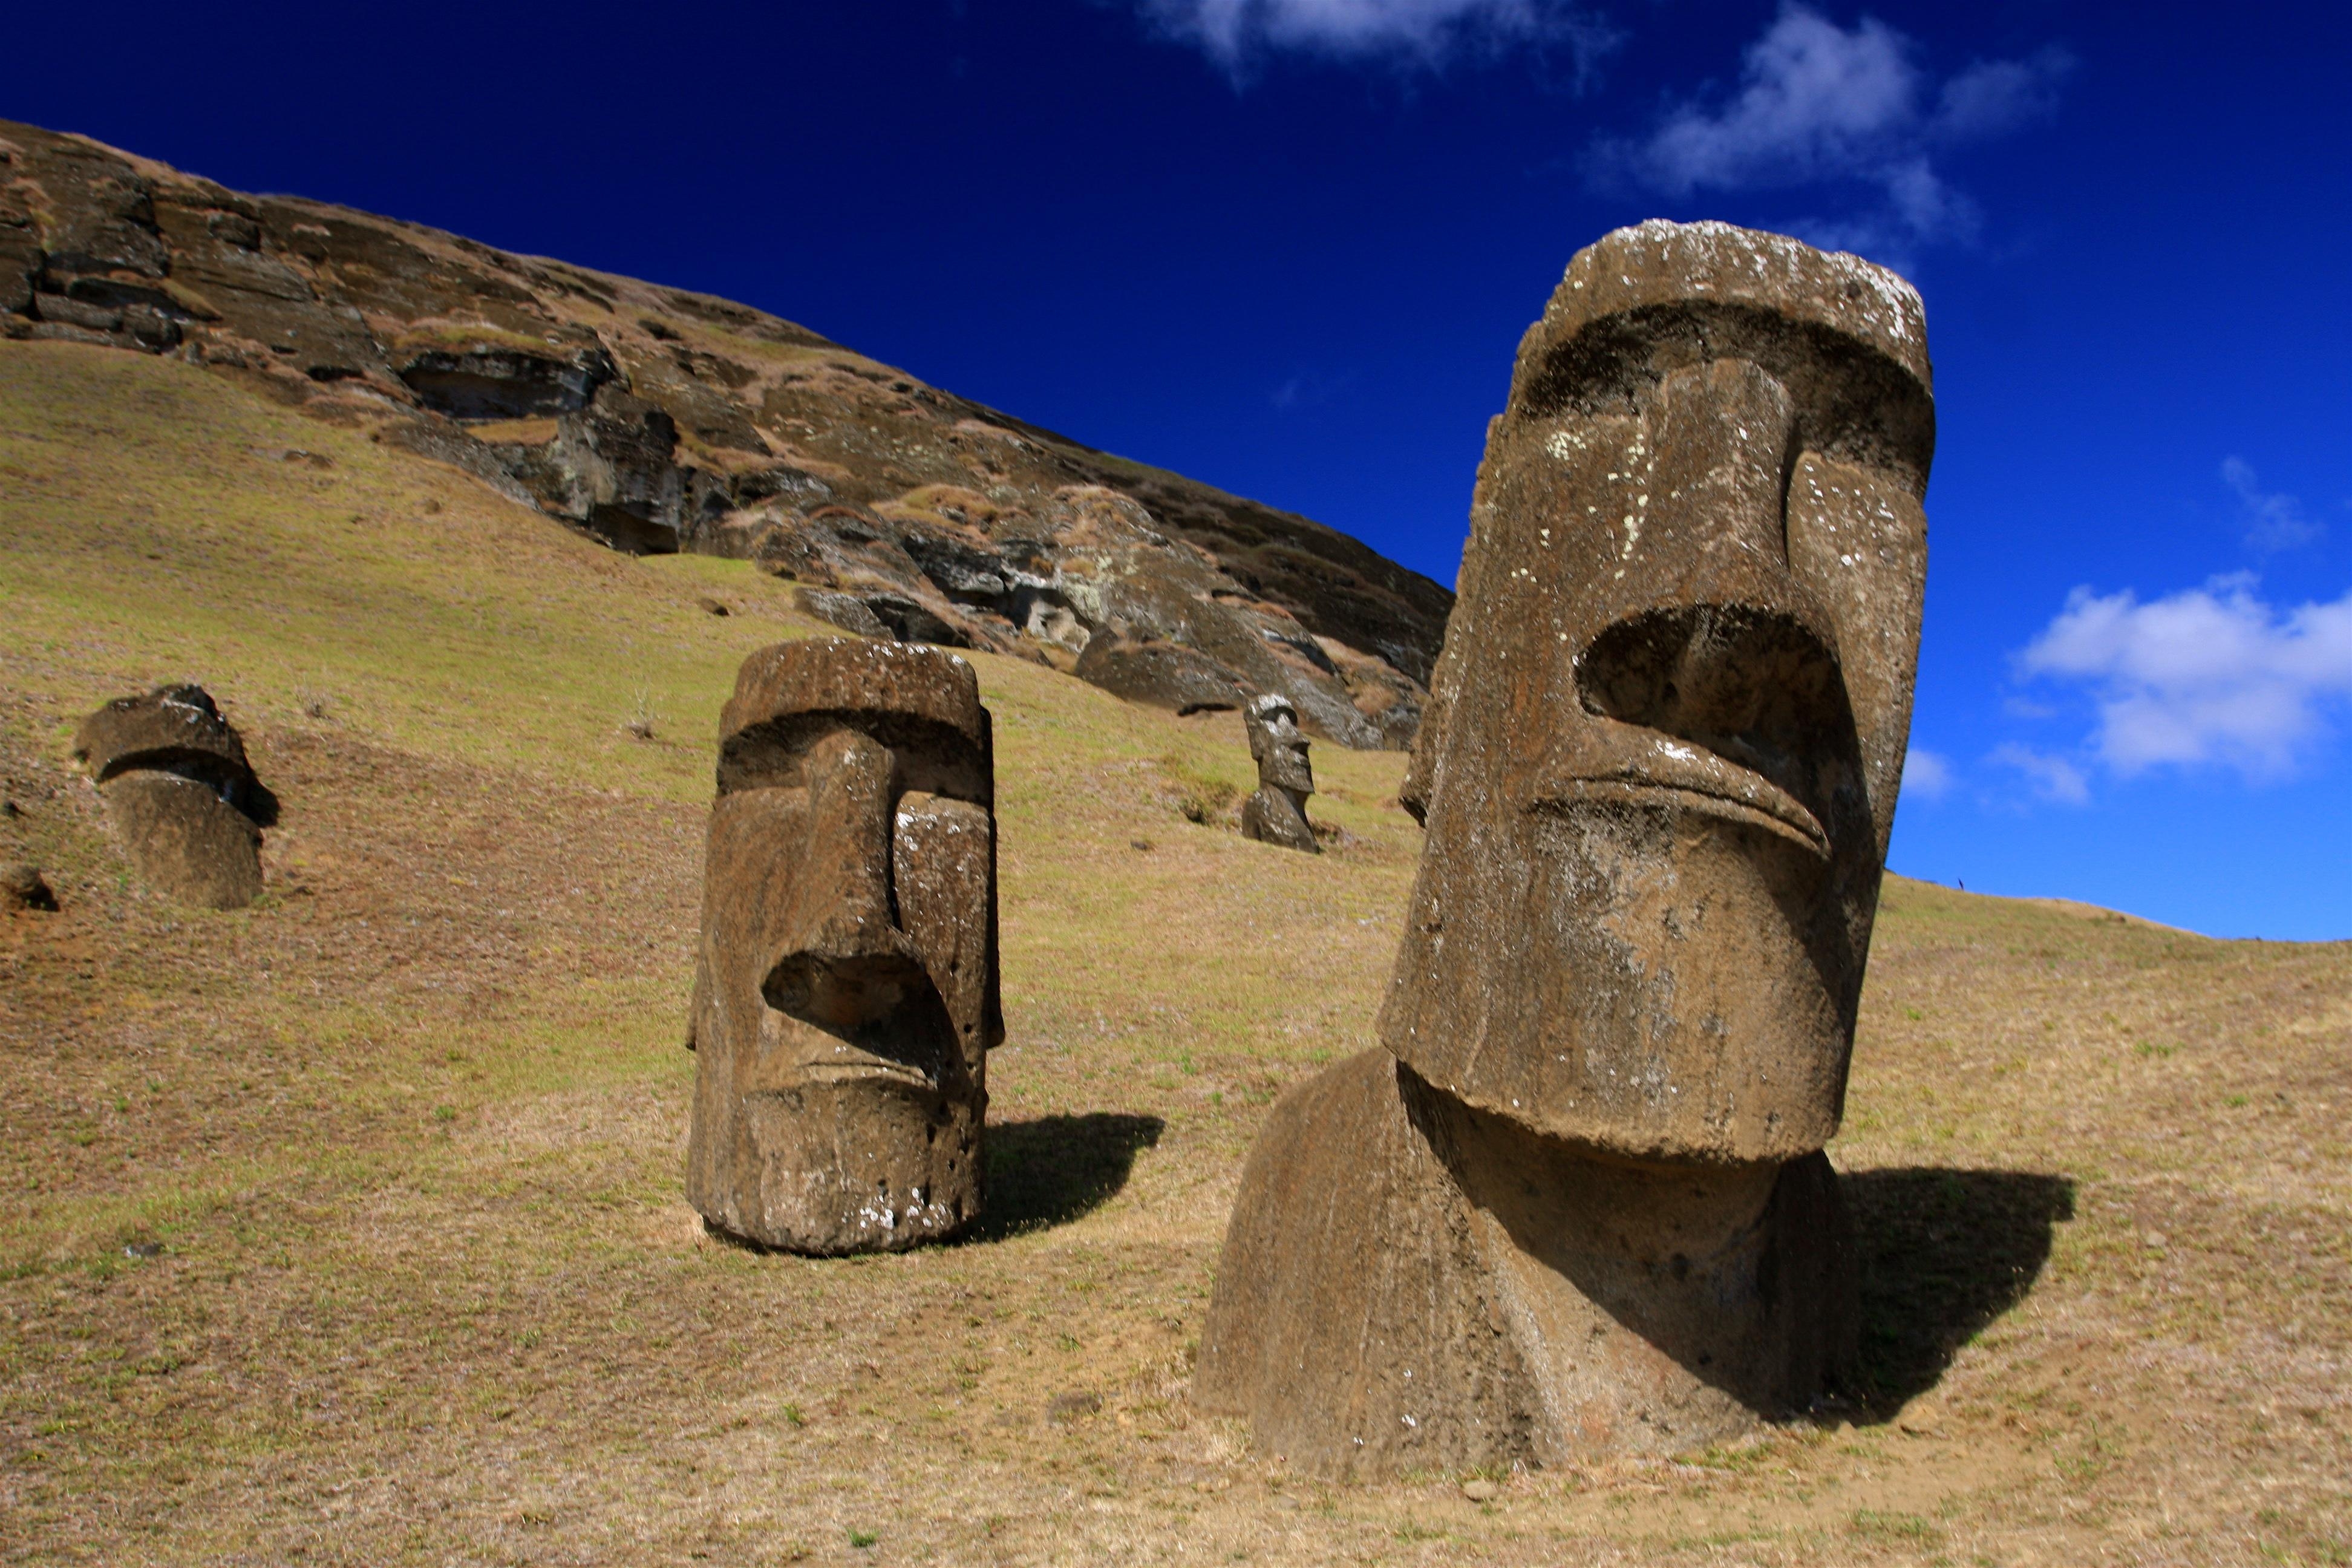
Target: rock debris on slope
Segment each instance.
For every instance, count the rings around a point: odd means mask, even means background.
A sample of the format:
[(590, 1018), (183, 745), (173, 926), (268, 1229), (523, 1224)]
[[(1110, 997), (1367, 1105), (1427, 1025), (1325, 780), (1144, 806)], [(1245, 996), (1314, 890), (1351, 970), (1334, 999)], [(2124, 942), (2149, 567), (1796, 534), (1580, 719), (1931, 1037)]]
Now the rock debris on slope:
[(1452, 595), (1329, 528), (1101, 452), (932, 387), (787, 321), (720, 300), (503, 252), (446, 233), (300, 199), (250, 196), (84, 139), (0, 121), (0, 335), (167, 354), (255, 379), (276, 395), (464, 469), (514, 498), (630, 552), (690, 551), (748, 558), (805, 584), (803, 605), (856, 634), (989, 649), (1053, 663), (1123, 697), (1184, 710), (1234, 707), (1260, 692), (1287, 693), (1308, 730), (1353, 747), (1401, 747), (1416, 731)]

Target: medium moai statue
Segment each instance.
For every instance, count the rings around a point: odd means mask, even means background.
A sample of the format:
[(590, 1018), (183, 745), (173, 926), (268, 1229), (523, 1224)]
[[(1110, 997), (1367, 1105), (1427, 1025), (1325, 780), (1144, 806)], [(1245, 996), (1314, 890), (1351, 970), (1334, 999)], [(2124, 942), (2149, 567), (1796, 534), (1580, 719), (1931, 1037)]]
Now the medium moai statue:
[(709, 825), (701, 930), (688, 1045), (698, 1053), (686, 1174), (688, 1199), (716, 1229), (759, 1245), (818, 1255), (900, 1249), (951, 1234), (981, 1213), (986, 1051), (1001, 1041), (991, 722), (970, 663), (932, 647), (821, 638), (765, 647), (746, 658), (721, 719), (717, 794)]
[(1243, 710), (1249, 748), (1259, 771), (1259, 787), (1242, 805), (1241, 832), (1247, 837), (1311, 853), (1321, 851), (1305, 811), (1305, 801), (1315, 790), (1308, 753), (1309, 743), (1298, 728), (1296, 705), (1285, 695), (1271, 693), (1251, 699)]
[(109, 703), (84, 720), (76, 733), (72, 753), (98, 786), (142, 882), (181, 902), (220, 910), (243, 908), (262, 892), (261, 829), (276, 820), (276, 801), (255, 776), (239, 735), (200, 685), (172, 685)]
[(1428, 831), (1375, 1049), (1338, 1066), (1283, 1098), (1246, 1163), (1199, 1354), (1196, 1400), (1250, 1418), (1262, 1448), (1327, 1473), (1550, 1462), (1700, 1446), (1807, 1408), (1848, 1365), (1857, 1324), (1853, 1247), (1825, 1144), (1839, 1125), (1864, 967), (1907, 737), (1927, 556), (1922, 503), (1934, 438), (1930, 372), (1918, 296), (1895, 275), (1856, 258), (1723, 225), (1650, 223), (1612, 233), (1579, 254), (1519, 350), (1507, 405), (1490, 428), (1455, 604), (1402, 796)]

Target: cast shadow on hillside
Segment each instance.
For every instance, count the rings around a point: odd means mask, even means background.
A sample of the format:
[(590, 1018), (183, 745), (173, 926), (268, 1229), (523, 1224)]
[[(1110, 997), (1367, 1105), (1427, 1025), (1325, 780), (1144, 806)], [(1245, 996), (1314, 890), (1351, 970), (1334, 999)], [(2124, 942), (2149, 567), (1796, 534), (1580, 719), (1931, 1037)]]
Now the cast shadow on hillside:
[(2074, 1184), (2062, 1175), (1998, 1171), (1912, 1168), (1847, 1173), (1841, 1183), (1858, 1246), (1861, 1295), (1859, 1400), (1872, 1420), (1887, 1421), (1909, 1400), (1937, 1384), (1961, 1346), (2026, 1295), (2050, 1256), (2054, 1226), (2073, 1217)]
[(1166, 1123), (1157, 1116), (1093, 1111), (1083, 1115), (1055, 1115), (988, 1125), (984, 1135), (987, 1167), (986, 1204), (981, 1219), (963, 1233), (963, 1241), (985, 1242), (1069, 1223), (1099, 1207), (1124, 1188), (1139, 1151), (1156, 1145)]

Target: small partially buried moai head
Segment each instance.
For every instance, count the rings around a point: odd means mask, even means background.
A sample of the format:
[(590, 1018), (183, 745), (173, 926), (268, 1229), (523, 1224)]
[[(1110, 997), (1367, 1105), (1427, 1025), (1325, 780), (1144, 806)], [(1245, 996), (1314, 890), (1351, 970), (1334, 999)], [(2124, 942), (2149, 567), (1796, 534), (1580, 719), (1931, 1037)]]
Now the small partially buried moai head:
[(1784, 1161), (1823, 1146), (1840, 1118), (1857, 999), (1907, 736), (1927, 554), (1922, 504), (1935, 432), (1922, 308), (1906, 283), (1871, 263), (1727, 225), (1649, 223), (1614, 233), (1580, 253), (1519, 348), (1507, 408), (1491, 426), (1449, 635), (1403, 795), (1430, 834), (1381, 1027), (1389, 1049), (1432, 1085), (1536, 1130), (1632, 1158)]
[(1244, 725), (1251, 753), (1257, 766), (1261, 784), (1307, 795), (1314, 793), (1314, 782), (1308, 756), (1309, 742), (1298, 727), (1296, 703), (1277, 692), (1254, 697), (1244, 709)]
[(716, 1228), (761, 1245), (822, 1254), (900, 1248), (952, 1233), (980, 1212), (986, 1051), (1003, 1036), (998, 983), (991, 725), (970, 663), (931, 647), (815, 639), (763, 648), (746, 658), (721, 721), (717, 797), (709, 818), (703, 911), (690, 1042), (698, 1055), (688, 1154), (688, 1197)]
[(261, 829), (275, 820), (276, 802), (257, 779), (238, 734), (202, 686), (162, 686), (143, 696), (118, 699), (84, 719), (75, 736), (74, 755), (97, 784), (143, 882), (183, 902), (216, 909), (243, 908), (262, 892)]

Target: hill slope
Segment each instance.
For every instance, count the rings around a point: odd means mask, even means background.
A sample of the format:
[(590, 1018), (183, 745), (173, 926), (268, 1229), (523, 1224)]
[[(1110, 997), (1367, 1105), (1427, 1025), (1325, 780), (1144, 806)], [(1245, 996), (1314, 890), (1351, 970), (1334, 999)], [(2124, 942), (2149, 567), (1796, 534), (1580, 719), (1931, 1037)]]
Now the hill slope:
[[(619, 557), (451, 470), (185, 363), (70, 342), (0, 343), (0, 855), (47, 866), (64, 909), (0, 922), (0, 1560), (138, 1563), (717, 1562), (1733, 1563), (2339, 1563), (2352, 1547), (2351, 946), (2231, 942), (1893, 879), (1882, 911), (1839, 1163), (1863, 1237), (1869, 1384), (1853, 1421), (1670, 1462), (1512, 1478), (1483, 1506), (1445, 1476), (1343, 1489), (1306, 1482), (1187, 1403), (1188, 1368), (1239, 1163), (1276, 1090), (1369, 1040), (1419, 841), (1391, 797), (1402, 757), (1325, 751), (1316, 811), (1347, 836), (1308, 858), (1184, 819), (1251, 777), (1236, 720), (1139, 709), (1026, 659), (973, 654), (998, 729), (1007, 1044), (991, 1063), (991, 1222), (968, 1246), (832, 1262), (755, 1257), (706, 1238), (680, 1197), (688, 1056), (680, 1048), (717, 710), (751, 647), (810, 631), (787, 586), (736, 560)], [(281, 808), (257, 908), (208, 916), (143, 895), (66, 759), (73, 721), (103, 700), (169, 676), (205, 680), (241, 727)]]
[(1446, 590), (1332, 529), (1093, 448), (942, 391), (777, 317), (720, 300), (497, 250), (457, 236), (314, 202), (247, 195), (84, 139), (0, 121), (0, 335), (142, 351), (217, 368), (310, 414), (450, 463), (621, 550), (746, 556), (824, 591), (809, 604), (854, 630), (997, 650), (1058, 665), (1123, 695), (1181, 710), (1228, 707), (1260, 690), (1287, 690), (1314, 731), (1359, 748), (1409, 743), (1452, 599)]

